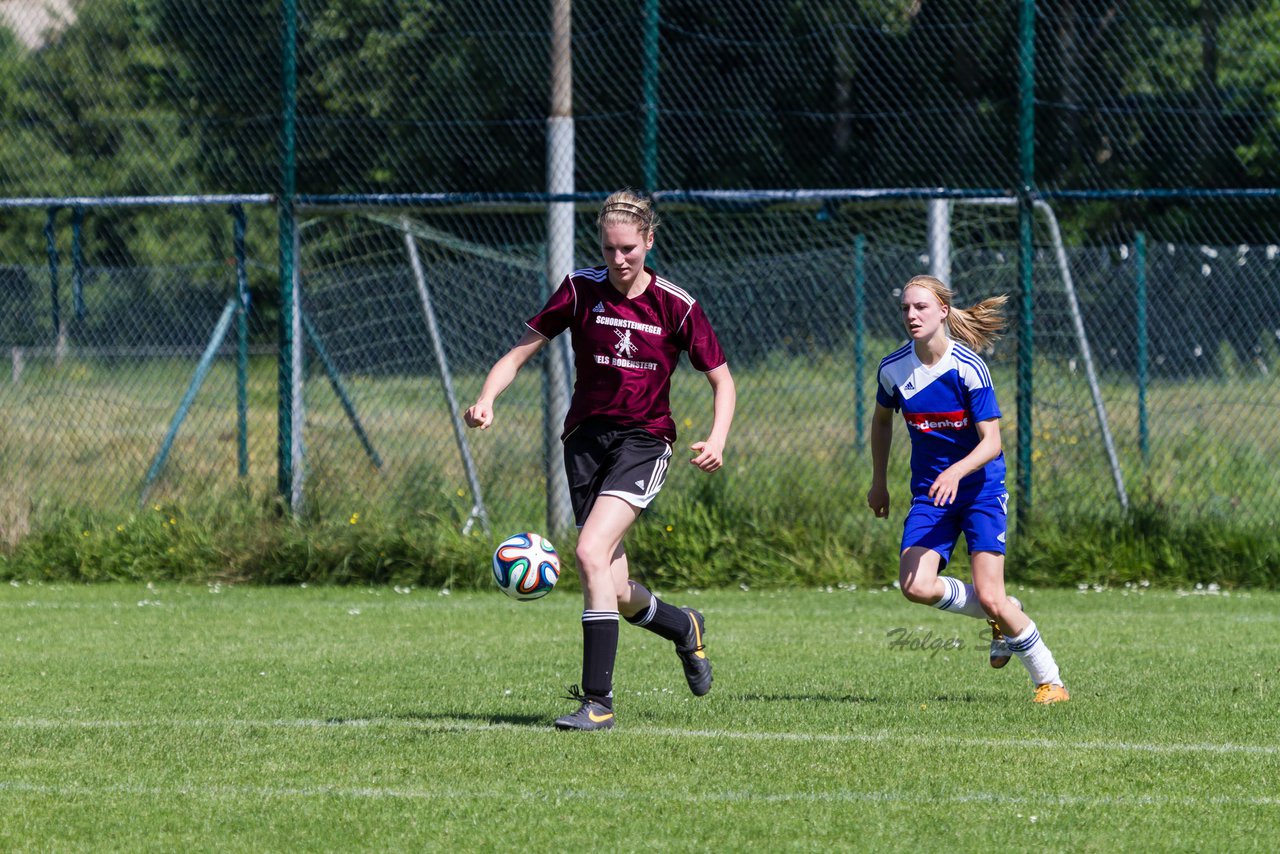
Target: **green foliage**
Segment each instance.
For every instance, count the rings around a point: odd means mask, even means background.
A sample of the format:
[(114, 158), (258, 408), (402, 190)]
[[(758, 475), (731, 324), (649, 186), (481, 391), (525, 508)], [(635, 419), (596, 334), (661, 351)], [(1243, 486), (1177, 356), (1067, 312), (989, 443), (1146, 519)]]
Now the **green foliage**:
[(635, 575), (661, 587), (777, 587), (882, 583), (896, 578), (897, 530), (866, 515), (853, 515), (847, 507), (834, 506), (810, 491), (790, 490), (778, 501), (759, 502), (727, 498), (724, 479), (699, 478), (690, 493), (663, 496), (658, 507), (644, 518), (628, 536), (627, 545)]
[[(658, 102), (663, 184), (688, 187), (1007, 186), (1013, 160), (1017, 83), (1013, 22), (1002, 3), (759, 2), (745, 18), (731, 2), (663, 1)], [(279, 174), (279, 2), (193, 4), (184, 0), (93, 0), (35, 50), (0, 28), (0, 195), (31, 196), (107, 193), (256, 192), (275, 190)], [(755, 233), (724, 217), (674, 240), (721, 247), (729, 265), (686, 251), (686, 269), (720, 265), (725, 286), (758, 334), (741, 335), (733, 354), (745, 390), (742, 451), (768, 478), (708, 481), (665, 497), (630, 539), (637, 571), (665, 584), (696, 586), (873, 583), (894, 577), (895, 526), (866, 519), (847, 457), (829, 450), (852, 432), (838, 413), (807, 444), (777, 427), (794, 413), (797, 383), (823, 394), (848, 374), (848, 354), (831, 351), (849, 304), (835, 277), (847, 275), (848, 237), (863, 224), (835, 216), (814, 248), (834, 249), (840, 268), (800, 270), (792, 221), (816, 216), (796, 207)], [(522, 190), (542, 187), (547, 55), (545, 9), (501, 0), (453, 3), (311, 0), (300, 5), (300, 186), (307, 191)], [(1237, 186), (1277, 175), (1276, 9), (1254, 2), (1157, 2), (1106, 15), (1086, 4), (1038, 7), (1037, 182), (1042, 186)], [(360, 491), (356, 468), (310, 459), (319, 490), (300, 524), (281, 521), (272, 504), (231, 497), (169, 514), (174, 523), (95, 505), (57, 507), (4, 556), (4, 571), (20, 578), (242, 578), (262, 581), (404, 579), (466, 584), (488, 545), (456, 534), (462, 523), (450, 478), (413, 459), (369, 505), (340, 506)], [(1230, 429), (1257, 414), (1252, 402), (1227, 401), (1208, 388), (1151, 388), (1151, 402), (1197, 413), (1158, 446), (1149, 470), (1123, 441), (1121, 467), (1148, 472), (1152, 493), (1181, 508), (1194, 493), (1182, 471), (1199, 458), (1226, 460), (1194, 480), (1212, 491), (1211, 522), (1155, 506), (1132, 517), (1042, 519), (1014, 543), (1013, 576), (1086, 581), (1159, 571), (1171, 581), (1220, 578), (1238, 584), (1275, 585), (1275, 536), (1249, 498), (1270, 489), (1271, 439)], [(151, 344), (130, 323), (142, 305), (160, 321), (191, 315), (194, 288), (223, 296), (224, 282), (192, 283), (190, 262), (226, 259), (231, 236), (226, 212), (95, 211), (84, 223), (89, 266), (165, 267), (170, 276), (145, 269), (116, 294), (90, 288), (87, 325), (107, 345)], [(46, 511), (35, 491), (111, 477), (116, 491), (142, 468), (175, 405), (146, 382), (114, 399), (139, 422), (105, 419), (85, 431), (120, 444), (75, 444), (68, 455), (87, 470), (45, 471), (53, 457), (25, 453), (46, 443), (49, 421), (32, 363), (5, 432), (6, 517)], [(594, 189), (637, 178), (640, 67), (592, 45), (635, 42), (638, 9), (584, 1), (574, 12), (588, 27), (575, 57), (580, 186)], [(1131, 237), (1136, 226), (1186, 232), (1232, 219), (1224, 232), (1273, 242), (1274, 203), (1080, 205), (1062, 216), (1069, 239)], [(27, 268), (4, 270), (0, 338), (9, 347), (50, 342), (42, 210), (0, 217), (0, 258)], [(1092, 435), (1073, 416), (1087, 407), (1050, 400), (1039, 364), (1036, 389), (1052, 414), (1037, 421), (1038, 502), (1055, 491), (1096, 505), (1100, 470), (1081, 453)], [(1215, 377), (1239, 375), (1242, 383), (1278, 366), (1271, 303), (1259, 301), (1242, 321), (1208, 329), (1206, 351)], [(1190, 274), (1151, 257), (1152, 329), (1184, 330), (1192, 319), (1214, 318), (1196, 256)], [(258, 340), (273, 338), (275, 213), (265, 207), (247, 212)], [(540, 485), (517, 463), (495, 454), (485, 473), (514, 492), (502, 511), (536, 520)], [(508, 232), (496, 212), (449, 225), (465, 235), (510, 241), (521, 257), (535, 257), (541, 228)], [(1037, 355), (1075, 352), (1061, 310), (1037, 308)], [(1129, 324), (1089, 330), (1114, 371), (1133, 350)], [(207, 459), (221, 444), (203, 436), (200, 452), (174, 456), (167, 473), (204, 469), (205, 483), (225, 482)], [(333, 238), (312, 250), (331, 265), (385, 245)], [(274, 432), (274, 386), (254, 393), (253, 437)], [(1201, 376), (1199, 352), (1180, 347), (1153, 375)], [(1122, 319), (1131, 311), (1126, 286), (1085, 314)], [(385, 419), (416, 440), (420, 410), (397, 404)], [(66, 278), (70, 248), (65, 209), (55, 235)], [(1271, 277), (1236, 286), (1249, 296), (1275, 294)], [(743, 276), (739, 262), (759, 252), (768, 272)], [(58, 392), (100, 402), (95, 390), (73, 383)], [(1118, 425), (1137, 420), (1125, 402), (1111, 404)], [(1115, 264), (1097, 264), (1099, 278), (1131, 276)], [(156, 322), (152, 337), (174, 337), (175, 323)], [(1106, 379), (1108, 402), (1129, 379)], [(796, 328), (817, 316), (833, 330)], [(796, 459), (816, 460), (814, 468), (793, 474)], [(1213, 266), (1217, 278), (1244, 255)], [(996, 268), (962, 274), (994, 280)], [(1245, 521), (1229, 516), (1243, 499)], [(1081, 293), (1097, 292), (1084, 272)]]
[[(790, 2), (786, 0), (670, 0), (661, 4), (657, 107), (662, 128), (661, 176), (670, 187), (1003, 186), (1017, 173), (1018, 20), (1004, 3)], [(45, 195), (102, 193), (269, 192), (278, 188), (282, 94), (281, 4), (272, 0), (195, 4), (181, 0), (98, 0), (76, 3), (73, 19), (31, 50), (0, 28), (0, 195)], [(420, 3), (385, 0), (307, 0), (300, 4), (298, 52), (299, 188), (306, 192), (530, 191), (543, 184), (542, 128), (550, 86), (545, 9), (508, 0)], [(1037, 182), (1043, 186), (1234, 187), (1277, 172), (1274, 42), (1280, 20), (1270, 4), (1149, 1), (1117, 15), (1088, 3), (1037, 6)], [(618, 63), (616, 53), (592, 45), (624, 39), (638, 55), (645, 27), (640, 6), (586, 1), (575, 5), (575, 30), (586, 34), (574, 54), (575, 110), (579, 117), (581, 185), (597, 190), (639, 180), (642, 160), (637, 116), (644, 107), (643, 61)], [(919, 126), (935, 122), (947, 132), (920, 134)]]
[(122, 519), (82, 509), (52, 513), (43, 527), (0, 558), (0, 577), (84, 582), (185, 580), (193, 582), (320, 583), (371, 583), (472, 587), (487, 579), (489, 544), (479, 538), (463, 536), (456, 525), (422, 516), (392, 519), (358, 511), (343, 519), (305, 523), (286, 521), (274, 501), (263, 504), (246, 499), (222, 501), (210, 514), (192, 518), (175, 505), (157, 504)]
[(1127, 515), (1114, 517), (1082, 516), (1035, 520), (1015, 541), (1007, 575), (1027, 583), (1055, 585), (1105, 585), (1138, 584), (1173, 585), (1216, 584), (1226, 587), (1280, 587), (1280, 528), (1270, 519), (1246, 525), (1236, 518), (1207, 515), (1202, 518), (1173, 515), (1162, 507), (1150, 503), (1134, 505)]
[[(51, 514), (40, 529), (0, 555), (0, 578), (78, 582), (183, 580), (261, 583), (392, 584), (468, 589), (488, 586), (490, 551), (497, 541), (478, 532), (465, 536), (455, 507), (437, 498), (407, 513), (376, 506), (299, 522), (285, 520), (277, 504), (244, 498), (219, 502), (212, 510), (194, 516), (173, 505), (157, 504), (124, 518), (77, 508)], [(891, 584), (896, 578), (899, 527), (858, 507), (829, 507), (796, 494), (780, 503), (744, 504), (726, 499), (718, 480), (705, 478), (703, 488), (665, 498), (634, 527), (626, 542), (634, 577), (660, 589), (779, 588)], [(1250, 525), (1210, 518), (1179, 518), (1156, 506), (1142, 505), (1125, 516), (1038, 517), (1012, 540), (1006, 575), (1013, 581), (1050, 586), (1144, 584), (1161, 587), (1216, 583), (1224, 587), (1280, 588), (1280, 529), (1268, 521)], [(564, 565), (562, 586), (576, 588), (572, 537), (556, 543)], [(951, 572), (968, 573), (962, 545)]]
[[(376, 470), (363, 453), (333, 392), (318, 379), (308, 400), (307, 501), (299, 521), (286, 521), (275, 502), (276, 365), (260, 358), (249, 364), (249, 474), (242, 482), (236, 473), (233, 366), (223, 363), (211, 372), (203, 409), (190, 417), (144, 511), (136, 510), (139, 483), (191, 374), (189, 362), (152, 359), (127, 367), (95, 359), (28, 365), (21, 385), (4, 384), (0, 454), (7, 480), (0, 496), (0, 575), (24, 579), (220, 579), (266, 583), (379, 581), (466, 587), (487, 582), (489, 548), (513, 531), (542, 528), (545, 512), (537, 377), (527, 373), (506, 392), (499, 428), (470, 434), (494, 535), (461, 535), (472, 505), (443, 400), (415, 377), (345, 377), (386, 463)], [(863, 505), (870, 462), (853, 444), (850, 402), (811, 410), (801, 388), (823, 396), (848, 383), (847, 358), (792, 358), (735, 371), (742, 394), (726, 469), (710, 478), (677, 460), (665, 490), (627, 538), (635, 575), (661, 587), (765, 587), (889, 583), (895, 578), (909, 454), (899, 427), (889, 462), (895, 517), (877, 521)], [(1164, 383), (1150, 391), (1153, 405), (1195, 415), (1157, 426), (1150, 461), (1142, 461), (1130, 437), (1119, 449), (1136, 511), (1127, 518), (1114, 505), (1088, 405), (1046, 408), (1036, 414), (1035, 517), (1010, 539), (1009, 577), (1044, 583), (1217, 583), (1254, 587), (1280, 586), (1280, 542), (1273, 519), (1272, 433), (1233, 429), (1257, 413), (1252, 391), (1224, 400), (1220, 381)], [(682, 370), (673, 379), (673, 404), (686, 440), (708, 427), (706, 380)], [(1135, 424), (1132, 404), (1110, 382), (1102, 391), (1116, 425)], [(1048, 366), (1036, 376), (1039, 394), (1070, 387), (1071, 377)], [(566, 560), (565, 585), (573, 585), (573, 538), (552, 538)], [(460, 398), (479, 388), (479, 375), (457, 375)], [(1007, 366), (993, 363), (997, 389), (1012, 388)]]

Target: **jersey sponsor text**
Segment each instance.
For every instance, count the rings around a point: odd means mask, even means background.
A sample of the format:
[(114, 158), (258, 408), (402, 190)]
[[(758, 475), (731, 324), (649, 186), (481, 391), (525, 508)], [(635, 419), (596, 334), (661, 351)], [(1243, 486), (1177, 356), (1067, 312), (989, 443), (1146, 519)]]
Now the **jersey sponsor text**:
[(658, 370), (659, 366), (658, 362), (635, 360), (618, 357), (611, 357), (604, 355), (596, 354), (594, 358), (596, 364), (605, 365), (622, 368), (628, 368), (653, 371)]
[(904, 419), (910, 428), (923, 432), (927, 432), (935, 430), (961, 430), (967, 428), (971, 423), (968, 412), (961, 410), (952, 412), (929, 413), (917, 412), (904, 412)]
[(631, 320), (612, 317), (607, 315), (597, 315), (594, 320), (598, 324), (621, 327), (628, 329), (632, 329), (657, 335), (662, 333), (662, 328), (656, 325), (643, 323)]
[(677, 433), (670, 409), (670, 378), (684, 353), (694, 369), (705, 372), (725, 363), (724, 354), (700, 306), (678, 290), (661, 283), (630, 299), (621, 300), (608, 279), (604, 266), (578, 271), (565, 279), (539, 312), (526, 322), (531, 330), (549, 340), (567, 331), (571, 333), (576, 378), (562, 435), (568, 435), (585, 420), (598, 418), (640, 428), (670, 444)]

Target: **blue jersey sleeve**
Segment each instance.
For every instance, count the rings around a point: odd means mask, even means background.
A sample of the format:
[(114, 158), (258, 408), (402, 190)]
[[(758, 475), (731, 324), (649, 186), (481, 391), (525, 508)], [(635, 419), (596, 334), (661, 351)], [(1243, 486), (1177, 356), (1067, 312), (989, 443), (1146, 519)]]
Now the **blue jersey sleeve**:
[(994, 388), (988, 385), (968, 390), (969, 402), (969, 408), (972, 413), (975, 423), (1001, 417), (1001, 411), (998, 404)]
[[(887, 378), (883, 370), (881, 370), (878, 375), (876, 395), (876, 401), (879, 406), (897, 411), (901, 408), (897, 389), (892, 385), (892, 381)], [(889, 384), (887, 388), (885, 384)]]
[(1001, 412), (998, 404), (992, 379), (988, 368), (984, 361), (972, 350), (958, 344), (952, 349), (957, 362), (965, 404), (975, 423), (1001, 417)]

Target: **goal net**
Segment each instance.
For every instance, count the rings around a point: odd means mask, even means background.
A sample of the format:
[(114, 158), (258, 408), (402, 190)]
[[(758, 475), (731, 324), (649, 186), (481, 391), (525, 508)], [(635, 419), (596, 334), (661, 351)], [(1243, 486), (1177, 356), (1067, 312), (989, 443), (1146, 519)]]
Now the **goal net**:
[[(545, 517), (544, 478), (560, 459), (547, 459), (543, 441), (543, 371), (527, 367), (497, 403), (497, 420), (491, 431), (457, 431), (457, 411), (472, 403), (490, 365), (517, 339), (548, 293), (545, 270), (546, 214), (544, 206), (457, 204), (410, 210), (312, 210), (301, 228), (303, 311), (309, 326), (306, 391), (307, 501), (314, 506), (351, 507), (373, 500), (455, 517), (461, 526), (472, 523), (481, 508), (502, 527), (538, 526)], [(896, 301), (901, 285), (913, 275), (934, 271), (950, 281), (962, 307), (994, 294), (1009, 293), (1011, 330), (988, 353), (1004, 413), (1012, 486), (1017, 407), (1018, 211), (1007, 199), (959, 200), (931, 205), (929, 200), (824, 198), (757, 201), (725, 197), (664, 201), (651, 265), (702, 301), (729, 356), (741, 392), (724, 483), (696, 478), (688, 466), (674, 466), (670, 478), (677, 500), (789, 506), (832, 519), (862, 500), (870, 466), (864, 443), (878, 360), (904, 340)], [(1036, 481), (1048, 499), (1116, 502), (1119, 472), (1107, 447), (1105, 401), (1087, 356), (1088, 317), (1072, 287), (1069, 261), (1046, 210), (1035, 218), (1035, 430), (1053, 455), (1039, 449)], [(688, 368), (677, 371), (671, 388), (680, 451), (710, 429), (710, 394), (704, 379)], [(575, 258), (580, 267), (598, 263), (592, 204), (577, 211)], [(1064, 471), (1089, 482), (1089, 491), (1063, 483)], [(905, 455), (893, 455), (905, 475)]]

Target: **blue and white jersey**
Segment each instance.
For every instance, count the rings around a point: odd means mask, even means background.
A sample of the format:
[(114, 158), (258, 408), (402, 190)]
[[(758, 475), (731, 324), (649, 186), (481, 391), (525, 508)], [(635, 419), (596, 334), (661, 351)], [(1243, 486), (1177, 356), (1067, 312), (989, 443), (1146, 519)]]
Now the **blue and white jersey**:
[[(917, 358), (911, 341), (881, 360), (878, 373), (877, 403), (883, 407), (902, 411), (911, 440), (912, 494), (924, 495), (940, 473), (972, 452), (980, 440), (976, 423), (1001, 416), (990, 374), (982, 358), (958, 341), (952, 340), (942, 358), (933, 366), (926, 366)], [(1006, 468), (1002, 453), (981, 469), (965, 477), (960, 483), (957, 501), (1004, 493)]]

